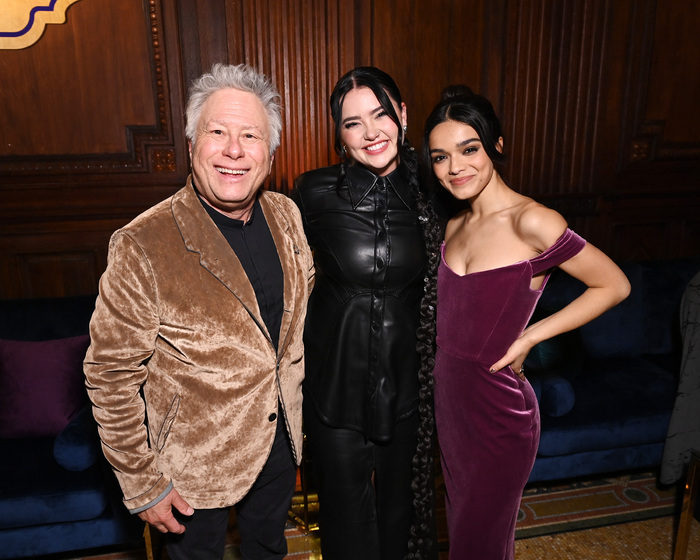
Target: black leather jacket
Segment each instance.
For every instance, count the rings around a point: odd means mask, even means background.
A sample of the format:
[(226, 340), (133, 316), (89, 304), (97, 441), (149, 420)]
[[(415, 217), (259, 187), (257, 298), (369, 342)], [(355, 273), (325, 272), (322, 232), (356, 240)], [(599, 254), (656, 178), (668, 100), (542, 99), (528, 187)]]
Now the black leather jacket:
[(300, 208), (308, 241), (313, 250), (316, 267), (316, 284), (309, 302), (305, 334), (306, 378), (304, 384), (304, 397), (312, 402), (319, 416), (331, 426), (361, 431), (371, 440), (380, 442), (391, 439), (395, 423), (417, 411), (419, 383), (417, 377), (419, 366), (416, 344), (420, 302), (423, 292), (426, 261), (424, 242), (414, 196), (408, 184), (408, 169), (403, 165), (383, 179), (360, 165), (349, 166), (342, 186), (338, 187), (340, 165), (335, 165), (305, 173), (296, 180), (292, 197)]

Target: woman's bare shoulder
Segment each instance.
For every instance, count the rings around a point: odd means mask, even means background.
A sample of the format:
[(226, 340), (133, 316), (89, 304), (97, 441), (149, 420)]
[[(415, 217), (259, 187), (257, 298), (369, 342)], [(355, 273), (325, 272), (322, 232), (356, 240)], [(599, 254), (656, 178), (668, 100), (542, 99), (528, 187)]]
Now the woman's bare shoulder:
[(524, 241), (540, 252), (544, 251), (557, 241), (568, 227), (566, 220), (556, 211), (531, 199), (529, 199), (520, 206), (514, 218), (514, 228), (518, 236)]

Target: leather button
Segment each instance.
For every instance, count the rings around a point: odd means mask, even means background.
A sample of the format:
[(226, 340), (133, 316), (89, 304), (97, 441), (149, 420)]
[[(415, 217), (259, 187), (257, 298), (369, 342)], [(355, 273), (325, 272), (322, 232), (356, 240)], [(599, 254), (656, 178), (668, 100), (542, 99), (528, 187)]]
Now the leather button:
[(272, 422), (276, 420), (277, 416), (277, 414), (275, 413), (273, 413), (269, 415), (269, 421)]

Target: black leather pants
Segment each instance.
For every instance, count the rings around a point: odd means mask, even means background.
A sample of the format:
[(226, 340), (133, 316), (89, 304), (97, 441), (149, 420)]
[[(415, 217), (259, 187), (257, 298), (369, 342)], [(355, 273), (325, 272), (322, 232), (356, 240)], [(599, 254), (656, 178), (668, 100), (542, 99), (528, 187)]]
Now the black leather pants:
[(333, 428), (323, 423), (309, 404), (305, 411), (305, 429), (310, 447), (320, 507), (319, 516), (322, 553), (324, 560), (401, 560), (405, 557), (413, 517), (411, 484), (412, 478), (412, 461), (416, 445), (417, 414), (400, 422), (390, 443), (380, 444), (366, 441), (364, 435), (352, 430)]

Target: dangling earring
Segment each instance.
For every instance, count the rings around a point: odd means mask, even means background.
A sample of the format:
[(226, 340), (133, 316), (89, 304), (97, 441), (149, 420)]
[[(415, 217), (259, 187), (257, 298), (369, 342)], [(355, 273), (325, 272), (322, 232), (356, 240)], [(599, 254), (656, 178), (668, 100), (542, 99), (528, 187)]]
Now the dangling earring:
[(345, 145), (343, 145), (341, 150), (341, 154), (342, 156), (346, 156), (347, 150)]
[(407, 125), (404, 125), (403, 128), (404, 135), (405, 134), (407, 133)]

